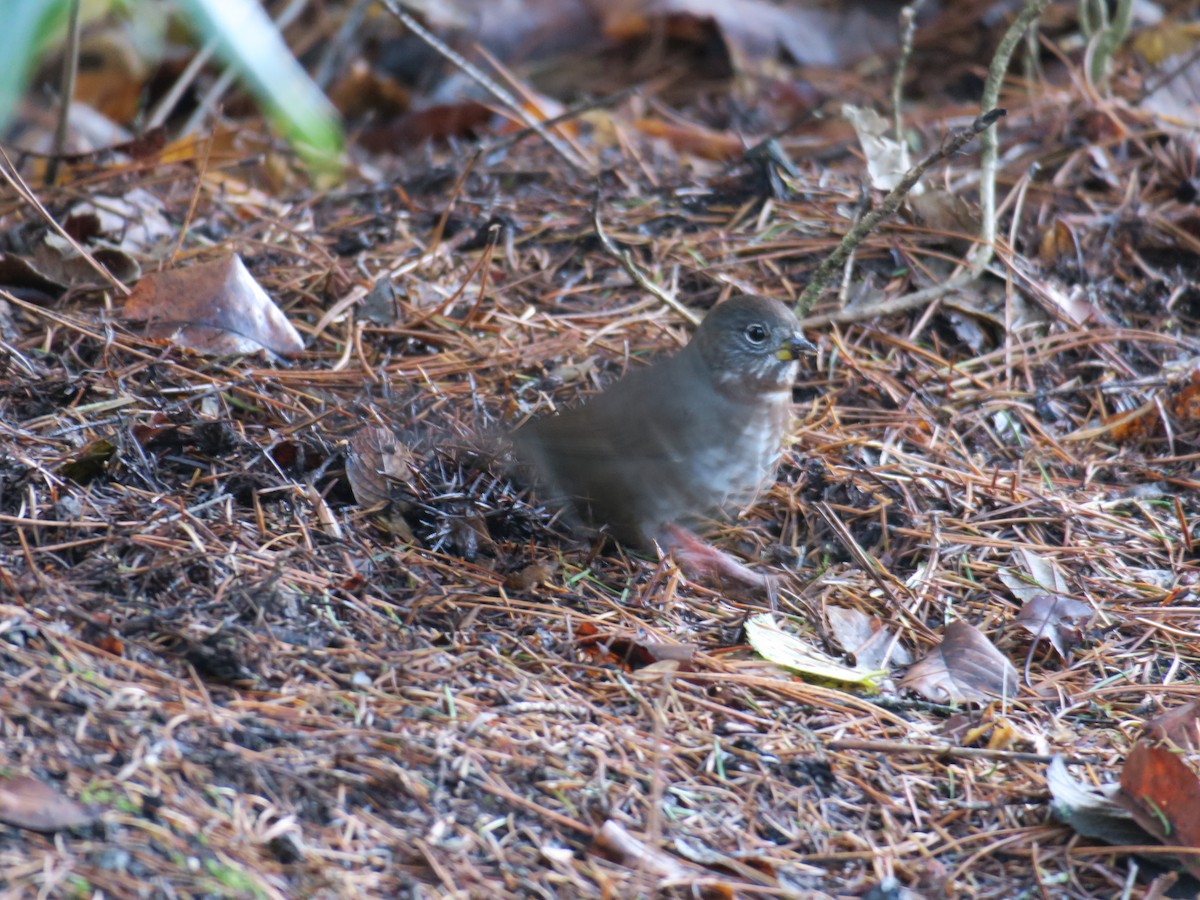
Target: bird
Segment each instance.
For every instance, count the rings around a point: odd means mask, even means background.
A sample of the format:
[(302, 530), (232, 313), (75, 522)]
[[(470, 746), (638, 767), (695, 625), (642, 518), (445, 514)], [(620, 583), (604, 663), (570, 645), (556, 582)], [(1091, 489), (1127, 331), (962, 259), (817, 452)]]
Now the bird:
[(662, 549), (672, 552), (686, 574), (717, 577), (755, 586), (768, 584), (762, 576), (703, 541), (694, 531), (749, 503), (774, 477), (792, 419), (792, 389), (801, 356), (815, 351), (791, 309), (779, 300), (755, 295), (738, 295), (716, 305), (702, 320), (691, 340), (680, 351), (633, 371), (575, 407), (524, 422), (511, 433), (513, 456), (552, 501), (566, 504), (585, 526), (610, 532), (619, 541), (638, 550)]

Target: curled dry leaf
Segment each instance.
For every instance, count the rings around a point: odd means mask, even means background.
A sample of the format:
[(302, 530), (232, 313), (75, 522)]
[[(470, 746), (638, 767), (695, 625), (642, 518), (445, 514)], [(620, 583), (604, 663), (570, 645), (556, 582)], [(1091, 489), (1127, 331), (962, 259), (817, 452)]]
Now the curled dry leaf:
[[(152, 252), (157, 245), (175, 237), (175, 228), (167, 221), (162, 201), (143, 188), (135, 188), (120, 196), (93, 195), (89, 199), (74, 206), (62, 223), (64, 229), (77, 241), (83, 244), (100, 244), (129, 254), (142, 254)], [(59, 235), (51, 233), (46, 236), (46, 244), (66, 254), (72, 251), (69, 243)]]
[(745, 628), (748, 642), (764, 658), (778, 665), (816, 679), (857, 685), (876, 691), (886, 673), (875, 669), (869, 669), (861, 665), (854, 667), (846, 666), (818, 651), (796, 636), (783, 631), (778, 622), (768, 614), (758, 614), (746, 621)]
[(942, 642), (925, 658), (909, 669), (900, 684), (935, 702), (952, 703), (986, 703), (994, 699), (1015, 696), (1019, 675), (1013, 666), (979, 630), (962, 621), (947, 625)]
[(18, 827), (41, 832), (52, 832), (84, 826), (92, 822), (95, 818), (78, 803), (64, 796), (39, 780), (30, 776), (19, 775), (0, 779), (0, 821)]
[[(1144, 734), (1135, 744), (1122, 771), (1117, 801), (1131, 814), (1136, 822), (1163, 844), (1200, 850), (1200, 782), (1196, 770), (1200, 755), (1196, 751), (1200, 744), (1200, 725), (1197, 721), (1198, 702), (1191, 702), (1148, 723)], [(1200, 859), (1190, 854), (1180, 854), (1180, 861), (1194, 877), (1200, 878)]]
[(1083, 836), (1116, 845), (1136, 845), (1153, 843), (1151, 836), (1135, 822), (1132, 816), (1116, 799), (1120, 785), (1113, 783), (1096, 786), (1075, 780), (1070, 774), (1061, 756), (1056, 756), (1048, 767), (1046, 779), (1052, 798), (1051, 808), (1055, 815)]
[(1035, 640), (1048, 639), (1061, 656), (1065, 658), (1067, 650), (1081, 639), (1081, 626), (1094, 615), (1092, 607), (1069, 596), (1069, 586), (1066, 578), (1056, 561), (1022, 548), (1019, 552), (1025, 573), (1020, 573), (1011, 569), (1001, 569), (998, 574), (1000, 579), (1024, 605), (1014, 621), (1033, 635)]
[[(842, 109), (843, 115), (854, 128), (864, 155), (872, 187), (882, 191), (889, 191), (896, 187), (911, 164), (907, 145), (891, 137), (886, 136), (892, 124), (872, 109), (845, 104)], [(924, 191), (922, 184), (916, 184), (909, 194), (910, 201)]]
[(296, 355), (303, 350), (303, 342), (299, 334), (246, 268), (238, 256), (231, 255), (216, 261), (149, 275), (141, 279), (126, 302), (123, 315), (130, 321), (145, 322), (147, 335), (171, 340), (188, 349), (210, 355), (230, 355), (252, 353), (264, 349), (282, 356)]
[(345, 472), (358, 505), (368, 509), (382, 507), (376, 521), (381, 527), (407, 541), (411, 541), (414, 535), (402, 515), (410, 506), (402, 497), (413, 475), (413, 461), (411, 453), (389, 428), (378, 425), (368, 425), (358, 431), (351, 437)]
[(1082, 626), (1093, 616), (1093, 609), (1086, 603), (1058, 595), (1038, 594), (1025, 603), (1014, 621), (1032, 635), (1035, 641), (1043, 639), (1048, 640), (1062, 657), (1066, 657), (1068, 650), (1082, 639)]
[(907, 667), (913, 660), (907, 649), (899, 643), (893, 631), (884, 627), (878, 618), (855, 609), (833, 606), (827, 606), (826, 613), (832, 636), (845, 651), (852, 656), (859, 668), (870, 670), (885, 669), (890, 662)]

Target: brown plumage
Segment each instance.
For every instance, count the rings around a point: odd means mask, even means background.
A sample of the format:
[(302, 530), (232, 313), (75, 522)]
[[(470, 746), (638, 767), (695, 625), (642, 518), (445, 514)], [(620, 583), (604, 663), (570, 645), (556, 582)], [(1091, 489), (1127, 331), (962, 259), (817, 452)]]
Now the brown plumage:
[(578, 406), (526, 423), (512, 434), (516, 459), (530, 468), (553, 498), (569, 501), (582, 520), (595, 527), (606, 526), (620, 541), (644, 548), (654, 541), (678, 547), (680, 532), (746, 504), (773, 478), (791, 417), (791, 390), (799, 355), (812, 350), (791, 310), (777, 300), (743, 295), (716, 306), (702, 322), (689, 344), (678, 353), (636, 370)]

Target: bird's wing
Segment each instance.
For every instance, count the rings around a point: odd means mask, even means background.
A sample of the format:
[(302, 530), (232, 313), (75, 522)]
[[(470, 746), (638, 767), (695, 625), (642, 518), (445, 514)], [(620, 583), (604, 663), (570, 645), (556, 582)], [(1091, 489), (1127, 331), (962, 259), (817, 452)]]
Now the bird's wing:
[(596, 524), (608, 524), (624, 540), (641, 541), (661, 524), (703, 511), (712, 497), (707, 486), (698, 482), (690, 467), (695, 447), (684, 436), (695, 433), (695, 419), (714, 415), (699, 397), (692, 356), (686, 350), (651, 367), (635, 371), (580, 406), (526, 424), (513, 435), (517, 456), (533, 467), (560, 497), (573, 499), (581, 515)]

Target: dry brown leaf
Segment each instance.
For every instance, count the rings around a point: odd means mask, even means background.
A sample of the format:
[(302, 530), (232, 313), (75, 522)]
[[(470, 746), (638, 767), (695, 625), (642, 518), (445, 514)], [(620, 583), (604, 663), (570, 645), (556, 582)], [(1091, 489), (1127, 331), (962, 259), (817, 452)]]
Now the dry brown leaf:
[(60, 272), (46, 272), (30, 258), (9, 253), (0, 253), (0, 286), (25, 289), (24, 293), (33, 291), (53, 297), (57, 297), (67, 289), (69, 282), (62, 279)]
[(826, 614), (832, 636), (844, 650), (854, 658), (856, 666), (865, 669), (877, 670), (886, 668), (890, 663), (905, 666), (912, 664), (912, 655), (895, 638), (894, 632), (883, 626), (879, 618), (854, 609), (835, 606), (826, 606)]
[(947, 625), (942, 643), (927, 656), (908, 670), (900, 685), (916, 692), (935, 702), (952, 703), (985, 703), (998, 698), (1013, 696), (1017, 691), (1018, 673), (1012, 665), (980, 631), (967, 623), (959, 621)]
[(413, 540), (413, 533), (402, 515), (411, 505), (403, 499), (413, 475), (413, 459), (411, 453), (389, 428), (379, 425), (367, 425), (351, 436), (346, 465), (346, 474), (356, 501), (365, 508), (383, 507), (376, 521), (386, 530), (406, 541)]
[(282, 356), (296, 355), (304, 349), (300, 335), (248, 271), (238, 256), (230, 255), (216, 261), (149, 275), (141, 279), (126, 302), (123, 314), (127, 320), (147, 322), (146, 331), (151, 336), (169, 339), (188, 349), (211, 355), (247, 354), (265, 349)]
[(973, 236), (979, 232), (981, 225), (980, 211), (969, 203), (961, 194), (942, 188), (931, 188), (923, 193), (911, 194), (906, 198), (907, 206), (923, 226), (931, 231), (952, 235)]
[(997, 573), (1000, 579), (1022, 603), (1022, 608), (1014, 621), (1031, 633), (1036, 640), (1048, 639), (1063, 658), (1070, 646), (1082, 639), (1081, 627), (1095, 613), (1091, 606), (1068, 596), (1070, 588), (1065, 575), (1055, 560), (1032, 552), (1025, 548), (1019, 548), (1019, 554), (1025, 573), (1020, 573), (1012, 569), (1002, 569)]
[(1025, 603), (1014, 621), (1033, 635), (1035, 642), (1042, 639), (1049, 640), (1061, 657), (1065, 658), (1068, 650), (1082, 639), (1082, 627), (1095, 611), (1087, 604), (1062, 595), (1043, 594), (1036, 595)]
[(51, 832), (80, 827), (91, 823), (96, 818), (76, 802), (64, 796), (38, 779), (23, 774), (0, 779), (0, 821), (18, 827), (40, 832)]
[[(1137, 823), (1164, 844), (1200, 850), (1200, 783), (1195, 770), (1195, 750), (1200, 741), (1196, 716), (1199, 705), (1193, 701), (1147, 724), (1144, 736), (1137, 741), (1123, 768), (1117, 800), (1133, 816)], [(1200, 860), (1190, 854), (1180, 854), (1179, 860), (1194, 877), (1200, 878)]]

